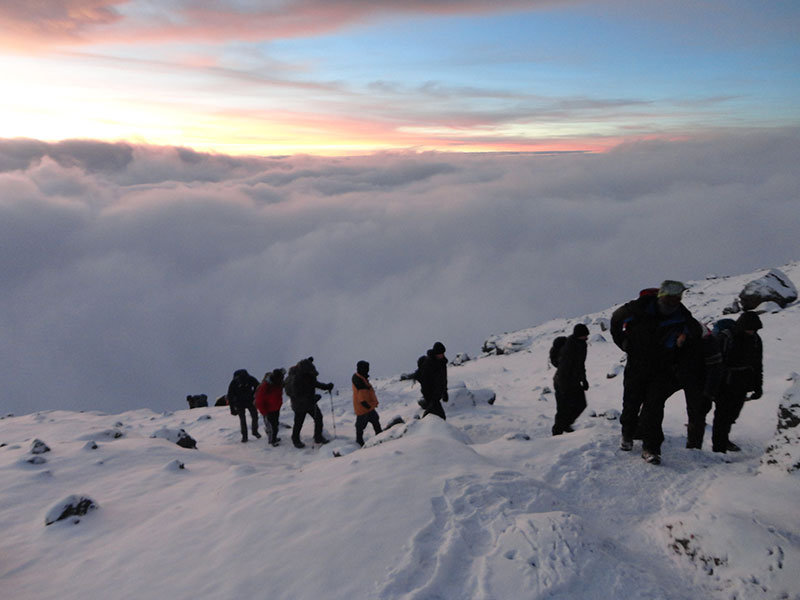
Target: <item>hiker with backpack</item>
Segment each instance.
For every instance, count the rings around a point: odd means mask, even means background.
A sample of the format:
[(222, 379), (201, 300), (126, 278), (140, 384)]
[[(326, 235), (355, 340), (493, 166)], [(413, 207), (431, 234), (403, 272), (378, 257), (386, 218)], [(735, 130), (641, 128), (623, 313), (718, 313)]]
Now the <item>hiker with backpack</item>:
[(716, 399), (722, 373), (722, 359), (717, 339), (714, 334), (701, 324), (700, 334), (687, 336), (677, 370), (679, 382), (684, 392), (688, 422), (686, 449), (701, 449), (706, 425), (705, 419)]
[(284, 388), (289, 396), (294, 416), (294, 421), (292, 433), (292, 442), (296, 448), (304, 448), (305, 444), (300, 439), (300, 434), (306, 415), (310, 415), (314, 421), (314, 441), (319, 444), (325, 444), (330, 441), (322, 435), (323, 419), (322, 413), (317, 404), (321, 397), (316, 392), (316, 388), (330, 392), (333, 388), (333, 383), (321, 383), (317, 380), (318, 372), (313, 361), (313, 356), (300, 361), (294, 366), (289, 369)]
[(259, 384), (258, 380), (250, 375), (246, 369), (240, 369), (234, 372), (233, 378), (229, 385), (227, 395), (228, 402), (230, 406), (231, 413), (239, 417), (242, 438), (240, 442), (244, 443), (248, 441), (248, 432), (246, 416), (246, 412), (251, 413), (252, 433), (254, 437), (259, 438), (261, 437), (258, 431), (258, 417), (254, 402), (254, 393)]
[(758, 332), (762, 327), (762, 322), (755, 312), (745, 310), (731, 327), (724, 329), (717, 334), (722, 358), (723, 374), (714, 414), (712, 430), (712, 451), (721, 453), (740, 451), (740, 447), (729, 440), (730, 429), (738, 418), (745, 402), (761, 398), (763, 391), (763, 344)]
[(552, 435), (556, 436), (574, 431), (572, 425), (587, 406), (585, 393), (589, 387), (586, 375), (585, 364), (587, 353), (587, 343), (589, 332), (587, 325), (578, 323), (574, 326), (572, 335), (566, 337), (560, 336), (555, 340), (550, 353), (550, 360), (556, 368), (554, 379), (556, 406), (555, 422), (552, 428)]
[(360, 446), (364, 446), (363, 433), (368, 423), (372, 425), (376, 435), (382, 432), (379, 416), (376, 408), (379, 404), (375, 391), (369, 380), (369, 362), (361, 360), (357, 364), (356, 373), (352, 376), (353, 404), (356, 417), (356, 441)]
[(634, 435), (640, 425), (643, 444), (642, 458), (650, 464), (661, 464), (661, 445), (664, 439), (662, 425), (666, 400), (682, 386), (677, 376), (678, 364), (683, 356), (683, 347), (690, 336), (701, 336), (702, 328), (681, 301), (686, 286), (679, 281), (665, 280), (660, 286), (656, 295), (643, 295), (617, 309), (612, 315), (610, 327), (613, 340), (627, 355), (624, 379), (623, 410), (620, 419), (622, 430), (620, 449), (624, 451), (632, 451)]
[(423, 397), (423, 417), (433, 413), (443, 419), (447, 419), (441, 402), (448, 402), (447, 365), (447, 359), (445, 355), (446, 348), (441, 342), (437, 342), (427, 352), (414, 377), (420, 384)]
[(272, 371), (265, 374), (264, 378), (256, 390), (255, 395), (255, 406), (263, 417), (269, 445), (277, 446), (280, 440), (278, 436), (279, 419), (279, 415), (283, 400), (283, 389), (285, 369), (277, 368)]

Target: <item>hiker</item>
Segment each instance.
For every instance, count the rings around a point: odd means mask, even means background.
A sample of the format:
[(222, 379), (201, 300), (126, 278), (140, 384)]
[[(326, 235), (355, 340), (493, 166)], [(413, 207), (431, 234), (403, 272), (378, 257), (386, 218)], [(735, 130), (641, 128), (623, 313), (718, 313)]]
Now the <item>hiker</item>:
[(294, 421), (292, 433), (292, 442), (296, 448), (304, 448), (305, 444), (300, 439), (300, 434), (306, 415), (311, 415), (314, 421), (314, 441), (319, 444), (325, 444), (330, 441), (322, 435), (323, 419), (322, 413), (317, 404), (321, 396), (315, 393), (316, 388), (330, 392), (333, 388), (333, 383), (321, 383), (317, 381), (318, 372), (313, 361), (313, 356), (300, 361), (294, 366), (290, 368), (285, 385), (285, 389), (290, 398), (292, 409), (294, 413)]
[(552, 428), (552, 435), (556, 436), (574, 431), (572, 425), (587, 406), (585, 392), (589, 387), (586, 375), (585, 364), (589, 331), (586, 325), (580, 323), (575, 325), (572, 335), (568, 336), (558, 354), (557, 369), (554, 378), (555, 397), (557, 405), (554, 424)]
[(263, 417), (269, 445), (277, 446), (280, 440), (278, 436), (279, 418), (280, 409), (283, 402), (282, 396), (285, 370), (281, 368), (277, 368), (272, 371), (266, 373), (261, 383), (258, 387), (255, 394), (255, 404), (258, 411)]
[(739, 317), (731, 329), (725, 330), (718, 334), (723, 366), (723, 374), (714, 414), (712, 430), (712, 450), (716, 452), (741, 451), (740, 447), (729, 440), (730, 429), (739, 416), (745, 401), (761, 398), (763, 391), (763, 348), (762, 341), (757, 331), (762, 328), (761, 320), (755, 312), (745, 311)]
[(683, 292), (688, 288), (680, 281), (666, 280), (660, 286), (656, 295), (643, 295), (617, 309), (612, 315), (610, 328), (613, 340), (628, 355), (624, 379), (623, 410), (620, 419), (622, 430), (620, 450), (631, 451), (637, 426), (641, 427), (643, 445), (642, 458), (648, 463), (661, 464), (660, 450), (664, 439), (662, 425), (665, 401), (681, 387), (677, 374), (678, 361), (682, 356), (682, 348), (689, 336), (701, 336), (702, 327), (681, 302)]
[(240, 369), (234, 372), (233, 378), (228, 388), (227, 397), (230, 407), (231, 413), (239, 416), (242, 437), (241, 442), (244, 443), (248, 441), (248, 431), (246, 419), (246, 411), (250, 411), (252, 426), (252, 433), (254, 437), (259, 438), (261, 437), (258, 431), (258, 417), (256, 409), (254, 405), (254, 393), (259, 384), (258, 380), (250, 375), (245, 369)]
[(375, 434), (379, 434), (382, 430), (378, 413), (376, 409), (379, 403), (373, 387), (369, 381), (369, 362), (361, 360), (357, 364), (356, 373), (352, 376), (353, 404), (356, 417), (356, 441), (360, 446), (364, 446), (363, 433), (368, 423), (372, 424)]
[(437, 342), (427, 352), (425, 357), (414, 378), (420, 382), (423, 399), (423, 417), (431, 413), (445, 420), (446, 418), (441, 402), (448, 402), (447, 381), (447, 359), (445, 355), (446, 348), (441, 342)]
[(687, 337), (677, 369), (678, 380), (684, 392), (688, 422), (686, 449), (701, 449), (706, 425), (705, 419), (716, 399), (722, 372), (722, 359), (717, 338), (705, 327), (701, 325), (700, 335), (691, 335)]

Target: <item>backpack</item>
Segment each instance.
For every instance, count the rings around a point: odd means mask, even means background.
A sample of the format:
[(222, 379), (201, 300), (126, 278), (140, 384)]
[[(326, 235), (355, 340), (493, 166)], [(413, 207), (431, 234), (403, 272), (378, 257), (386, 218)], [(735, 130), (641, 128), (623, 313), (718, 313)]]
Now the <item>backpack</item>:
[(296, 364), (295, 366), (290, 367), (284, 381), (284, 390), (289, 397), (292, 398), (296, 397), (296, 381), (298, 368)]
[(551, 347), (549, 353), (549, 358), (550, 362), (554, 367), (558, 368), (559, 355), (567, 340), (567, 336), (559, 336), (554, 339)]

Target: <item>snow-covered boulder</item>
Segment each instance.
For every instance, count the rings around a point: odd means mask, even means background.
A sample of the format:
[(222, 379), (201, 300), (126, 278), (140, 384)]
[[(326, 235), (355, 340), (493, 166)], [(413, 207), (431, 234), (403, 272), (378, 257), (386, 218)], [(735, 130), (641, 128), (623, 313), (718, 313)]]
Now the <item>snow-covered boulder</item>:
[(800, 375), (792, 373), (793, 384), (784, 394), (778, 408), (778, 422), (775, 436), (772, 442), (767, 448), (761, 460), (762, 464), (777, 467), (790, 473), (800, 473)]
[(50, 525), (58, 521), (70, 519), (74, 525), (80, 521), (79, 517), (85, 515), (90, 511), (98, 508), (97, 503), (86, 495), (70, 495), (52, 506), (48, 511), (45, 517), (45, 526)]
[(450, 363), (450, 365), (455, 366), (459, 366), (471, 360), (470, 356), (466, 353), (458, 353), (455, 357)]
[(449, 402), (456, 404), (468, 403), (475, 407), (480, 403), (494, 404), (496, 397), (495, 392), (490, 389), (470, 389), (461, 381), (451, 383), (448, 387), (448, 392)]
[(797, 289), (790, 279), (781, 271), (777, 269), (771, 269), (768, 273), (760, 278), (747, 283), (739, 295), (741, 305), (744, 310), (754, 310), (761, 304), (765, 302), (776, 302), (782, 309), (799, 298)]
[(172, 429), (164, 427), (153, 433), (150, 437), (165, 439), (178, 445), (184, 448), (193, 449), (197, 448), (196, 440), (195, 440), (183, 429)]

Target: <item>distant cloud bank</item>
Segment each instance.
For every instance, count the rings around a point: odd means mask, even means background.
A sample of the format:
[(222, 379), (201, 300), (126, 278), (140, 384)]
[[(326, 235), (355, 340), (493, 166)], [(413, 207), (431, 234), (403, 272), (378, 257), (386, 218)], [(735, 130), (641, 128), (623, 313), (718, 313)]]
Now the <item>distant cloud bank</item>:
[(439, 338), (454, 352), (476, 353), (489, 334), (526, 327), (556, 316), (574, 316), (612, 306), (665, 278), (697, 279), (710, 273), (733, 274), (798, 259), (800, 132), (793, 130), (678, 142), (646, 142), (622, 146), (607, 154), (389, 154), (344, 158), (239, 158), (198, 153), (187, 149), (80, 141), (47, 143), (30, 140), (0, 140), (0, 344), (3, 356), (0, 395), (4, 413), (57, 408), (116, 411), (147, 406), (159, 410), (184, 407), (186, 394), (222, 394), (234, 369), (243, 367), (260, 377), (267, 370), (314, 354), (322, 377), (346, 384), (358, 359), (370, 360), (375, 376), (411, 370), (417, 357)]

